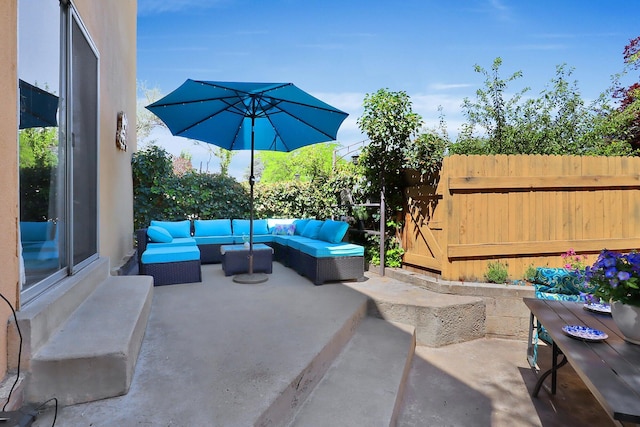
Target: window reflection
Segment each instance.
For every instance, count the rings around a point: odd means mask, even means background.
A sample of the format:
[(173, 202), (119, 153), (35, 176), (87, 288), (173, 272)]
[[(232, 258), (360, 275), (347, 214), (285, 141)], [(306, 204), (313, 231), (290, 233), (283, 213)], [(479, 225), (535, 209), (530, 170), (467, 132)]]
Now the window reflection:
[(59, 129), (60, 94), (60, 13), (59, 2), (54, 0), (22, 0), (18, 2), (19, 12), (18, 64), (20, 104), (19, 147), (20, 191), (20, 233), (24, 279), (24, 290), (66, 266), (63, 239), (65, 235), (63, 228), (64, 221), (63, 188), (64, 158)]

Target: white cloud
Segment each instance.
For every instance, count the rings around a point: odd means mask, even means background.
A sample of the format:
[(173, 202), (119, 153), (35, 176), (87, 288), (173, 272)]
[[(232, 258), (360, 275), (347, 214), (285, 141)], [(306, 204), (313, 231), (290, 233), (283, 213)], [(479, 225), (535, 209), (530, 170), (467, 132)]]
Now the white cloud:
[(452, 84), (440, 83), (429, 84), (430, 89), (439, 91), (443, 90), (447, 90), (465, 88), (473, 86), (471, 84), (463, 83), (454, 83)]
[(216, 6), (219, 4), (224, 2), (224, 0), (209, 0), (205, 1), (199, 0), (138, 0), (138, 15), (145, 15), (165, 13), (171, 13), (181, 11), (187, 9), (204, 9)]

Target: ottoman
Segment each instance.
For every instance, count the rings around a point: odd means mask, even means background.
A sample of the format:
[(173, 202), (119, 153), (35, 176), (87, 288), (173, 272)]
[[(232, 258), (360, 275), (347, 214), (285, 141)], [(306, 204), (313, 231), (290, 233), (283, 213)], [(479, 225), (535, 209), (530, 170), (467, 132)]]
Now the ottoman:
[[(237, 274), (248, 273), (249, 269), (249, 248), (241, 244), (239, 245), (222, 245), (220, 249), (222, 256), (222, 268), (226, 277)], [(253, 271), (271, 274), (272, 270), (273, 249), (265, 244), (253, 244)]]

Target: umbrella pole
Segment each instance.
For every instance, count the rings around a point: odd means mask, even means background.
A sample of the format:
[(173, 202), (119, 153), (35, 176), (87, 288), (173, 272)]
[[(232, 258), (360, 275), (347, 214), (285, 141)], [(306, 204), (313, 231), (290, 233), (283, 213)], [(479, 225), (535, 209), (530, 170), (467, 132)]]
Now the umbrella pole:
[(252, 115), (251, 134), (251, 147), (250, 170), (250, 175), (249, 179), (250, 187), (250, 228), (249, 239), (248, 274), (241, 274), (234, 276), (233, 281), (238, 283), (249, 284), (257, 284), (262, 283), (268, 280), (268, 276), (264, 273), (253, 273), (253, 266), (254, 257), (253, 248), (253, 232), (254, 210), (254, 184), (255, 180), (254, 173), (254, 162), (255, 140), (254, 129), (255, 119)]

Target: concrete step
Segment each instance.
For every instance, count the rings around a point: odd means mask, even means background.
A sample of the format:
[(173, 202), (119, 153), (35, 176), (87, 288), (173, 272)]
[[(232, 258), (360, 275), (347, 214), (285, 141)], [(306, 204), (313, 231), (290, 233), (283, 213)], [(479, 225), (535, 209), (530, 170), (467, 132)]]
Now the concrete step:
[[(58, 284), (17, 311), (17, 316), (22, 336), (21, 369), (29, 369), (32, 356), (42, 347), (77, 308), (97, 287), (101, 283), (109, 277), (109, 258), (100, 258), (74, 275), (63, 280)], [(9, 369), (16, 369), (18, 364), (17, 356), (19, 352), (20, 340), (12, 317), (8, 329), (8, 357)]]
[(53, 397), (57, 397), (59, 405), (67, 405), (91, 401), (124, 394), (129, 390), (134, 370), (151, 308), (153, 285), (151, 278), (146, 276), (106, 276), (50, 337), (33, 355), (30, 362), (31, 374), (26, 391), (27, 402), (41, 403)]
[(394, 425), (401, 404), (404, 387), (415, 346), (415, 336), (413, 327), (388, 322), (377, 318), (367, 317), (360, 324), (353, 337), (319, 383), (301, 406), (289, 427), (387, 426)]
[(486, 309), (484, 300), (480, 297), (445, 294), (430, 291), (410, 284), (397, 281), (391, 278), (381, 277), (379, 281), (351, 282), (345, 284), (353, 289), (365, 294), (370, 298), (367, 315), (416, 327), (416, 344), (432, 347), (439, 347), (472, 340), (484, 337), (486, 333)]

